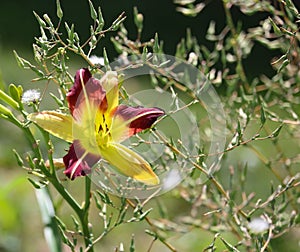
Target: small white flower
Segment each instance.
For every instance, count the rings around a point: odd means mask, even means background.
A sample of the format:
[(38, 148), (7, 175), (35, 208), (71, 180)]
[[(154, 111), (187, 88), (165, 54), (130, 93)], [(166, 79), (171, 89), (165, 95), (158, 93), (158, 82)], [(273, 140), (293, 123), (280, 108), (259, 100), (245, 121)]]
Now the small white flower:
[(89, 59), (93, 64), (98, 65), (104, 66), (104, 59), (103, 57), (99, 57), (95, 55), (92, 55)]
[(31, 102), (34, 102), (39, 100), (40, 99), (40, 95), (41, 95), (40, 91), (36, 89), (30, 89), (26, 91), (25, 91), (22, 96), (22, 100), (21, 98), (22, 103), (27, 104)]
[(269, 224), (265, 219), (261, 218), (256, 218), (252, 220), (248, 225), (249, 230), (253, 233), (256, 234), (263, 233), (269, 229)]
[(192, 65), (196, 66), (198, 62), (198, 55), (197, 57), (196, 53), (192, 52), (190, 52), (188, 59), (188, 63), (192, 64)]

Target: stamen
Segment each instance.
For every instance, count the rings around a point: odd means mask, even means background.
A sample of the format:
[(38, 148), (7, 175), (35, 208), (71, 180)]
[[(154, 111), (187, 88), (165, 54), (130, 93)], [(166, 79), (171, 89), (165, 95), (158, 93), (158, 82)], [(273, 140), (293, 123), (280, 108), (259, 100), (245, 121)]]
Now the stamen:
[(98, 130), (98, 134), (100, 131), (103, 131), (103, 128), (101, 123)]

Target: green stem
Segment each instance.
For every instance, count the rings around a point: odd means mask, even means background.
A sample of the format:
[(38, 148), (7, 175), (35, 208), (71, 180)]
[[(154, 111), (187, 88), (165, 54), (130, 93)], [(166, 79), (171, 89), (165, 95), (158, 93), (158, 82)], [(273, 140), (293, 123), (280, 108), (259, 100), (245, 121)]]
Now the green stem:
[(89, 251), (93, 251), (91, 238), (92, 236), (90, 232), (88, 217), (90, 204), (90, 196), (91, 180), (87, 175), (85, 178), (85, 202), (83, 207), (80, 207), (73, 197), (68, 193), (57, 178), (53, 161), (53, 158), (52, 151), (53, 153), (52, 144), (48, 133), (41, 129), (42, 133), (47, 144), (48, 156), (50, 167), (50, 171), (51, 175), (49, 178), (49, 180), (53, 185), (56, 189), (69, 204), (73, 209), (76, 213), (80, 220), (82, 227), (83, 234), (86, 248), (89, 248)]
[[(60, 182), (56, 176), (56, 172), (53, 173), (49, 172), (54, 168), (50, 168), (50, 171), (45, 166), (43, 162), (40, 162), (38, 165), (39, 167), (47, 177), (54, 187), (68, 203), (74, 210), (77, 214), (78, 216), (81, 210), (81, 209), (77, 202), (76, 201), (69, 193), (65, 188)], [(37, 142), (33, 136), (29, 128), (22, 128), (25, 133), (27, 140), (28, 140), (31, 147), (34, 152), (35, 156), (41, 161), (43, 160), (43, 157), (38, 146)], [(44, 136), (45, 138), (45, 134), (43, 134)], [(53, 161), (52, 159), (52, 163), (53, 165)], [(48, 152), (49, 154), (49, 149)], [(51, 165), (51, 160), (50, 163)]]
[(87, 250), (92, 252), (94, 251), (93, 249), (92, 232), (90, 232), (89, 216), (89, 212), (91, 193), (91, 180), (89, 176), (86, 176), (85, 179), (85, 200), (84, 205), (81, 210), (81, 215), (79, 216), (83, 230), (84, 239), (86, 248)]
[(43, 156), (41, 152), (38, 144), (29, 128), (23, 124), (12, 115), (11, 115), (5, 119), (8, 120), (21, 129), (22, 129), (29, 144), (33, 152), (35, 157), (40, 161), (37, 166), (43, 173), (49, 181), (58, 192), (76, 213), (80, 220), (82, 226), (86, 248), (89, 248), (89, 251), (93, 251), (92, 244), (90, 229), (89, 227), (88, 216), (90, 204), (90, 195), (91, 181), (89, 177), (86, 177), (85, 203), (82, 209), (77, 202), (70, 194), (61, 183), (57, 177), (54, 165), (52, 151), (53, 153), (52, 145), (49, 134), (40, 128), (43, 137), (47, 144), (48, 157), (50, 165), (50, 170), (46, 167), (43, 161)]
[[(60, 182), (56, 175), (55, 168), (53, 163), (52, 154), (52, 147), (49, 137), (48, 133), (47, 133), (41, 129), (44, 138), (47, 142), (49, 163), (50, 163), (50, 171), (46, 168), (43, 162), (38, 163), (39, 167), (47, 177), (50, 182), (53, 186), (74, 211), (81, 221), (86, 247), (89, 247), (91, 243), (89, 238), (91, 237), (88, 226), (88, 213), (90, 201), (86, 201), (85, 207), (83, 210), (77, 202)], [(42, 153), (41, 153), (37, 143), (31, 132), (28, 128), (22, 128), (31, 147), (35, 155), (39, 160), (43, 160)], [(90, 187), (90, 182), (87, 182), (87, 191)], [(92, 251), (94, 250), (89, 250)]]
[(83, 210), (86, 211), (88, 211), (90, 206), (91, 190), (91, 180), (89, 176), (85, 176), (85, 202)]

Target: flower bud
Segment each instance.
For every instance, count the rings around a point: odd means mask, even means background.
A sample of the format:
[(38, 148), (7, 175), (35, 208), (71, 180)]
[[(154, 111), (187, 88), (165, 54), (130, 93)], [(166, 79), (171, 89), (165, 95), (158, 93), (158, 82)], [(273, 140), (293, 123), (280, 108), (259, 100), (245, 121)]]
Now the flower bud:
[(18, 110), (19, 108), (19, 104), (11, 97), (1, 90), (0, 91), (0, 99), (13, 108)]
[(2, 114), (6, 116), (11, 117), (13, 116), (12, 111), (7, 108), (1, 104), (0, 105), (0, 114)]

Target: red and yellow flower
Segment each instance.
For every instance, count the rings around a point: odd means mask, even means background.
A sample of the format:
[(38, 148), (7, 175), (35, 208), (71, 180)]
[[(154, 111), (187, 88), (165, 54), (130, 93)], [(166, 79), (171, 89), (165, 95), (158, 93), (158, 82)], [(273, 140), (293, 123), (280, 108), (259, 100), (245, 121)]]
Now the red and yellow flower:
[(91, 168), (102, 158), (108, 162), (118, 171), (124, 175), (128, 176), (149, 185), (155, 185), (159, 183), (159, 179), (152, 169), (149, 163), (137, 153), (125, 146), (121, 144), (122, 141), (135, 134), (151, 127), (158, 117), (164, 115), (164, 112), (158, 108), (130, 107), (125, 105), (119, 105), (119, 85), (117, 73), (113, 71), (109, 71), (99, 80), (93, 77), (88, 69), (81, 69), (76, 72), (74, 85), (67, 94), (67, 100), (69, 105), (70, 115), (55, 111), (44, 111), (37, 113), (29, 114), (28, 119), (41, 127), (53, 135), (72, 143), (67, 154), (63, 158), (66, 169), (64, 172), (71, 180), (79, 176), (84, 176), (91, 172)]

